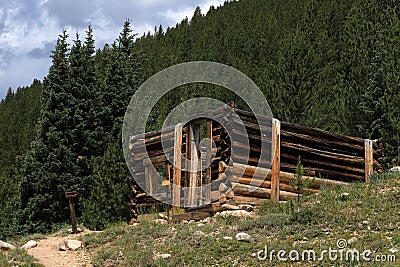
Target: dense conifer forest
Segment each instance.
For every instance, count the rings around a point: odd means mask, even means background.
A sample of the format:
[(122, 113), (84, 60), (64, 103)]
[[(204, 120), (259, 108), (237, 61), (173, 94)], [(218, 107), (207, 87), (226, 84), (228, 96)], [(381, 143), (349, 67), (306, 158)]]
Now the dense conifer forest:
[[(271, 106), (274, 117), (281, 120), (316, 127), (338, 133), (382, 140), (385, 145), (386, 168), (398, 163), (397, 150), (400, 126), (400, 8), (396, 0), (360, 0), (338, 1), (295, 0), (291, 1), (273, 0), (226, 1), (224, 5), (206, 10), (195, 9), (193, 17), (185, 19), (172, 28), (155, 27), (154, 31), (141, 36), (135, 35), (134, 20), (126, 20), (115, 42), (96, 50), (91, 25), (83, 35), (75, 34), (72, 44), (68, 42), (69, 31), (62, 31), (52, 54), (52, 64), (44, 81), (35, 80), (30, 86), (10, 90), (0, 105), (0, 228), (0, 238), (17, 234), (50, 230), (59, 223), (68, 222), (69, 214), (65, 191), (76, 190), (79, 195), (77, 209), (79, 221), (92, 229), (102, 229), (107, 223), (127, 220), (129, 215), (129, 174), (124, 161), (120, 142), (122, 119), (130, 99), (142, 82), (160, 70), (178, 63), (200, 60), (214, 61), (229, 65), (248, 75), (260, 88)], [(185, 100), (199, 96), (209, 96), (225, 102), (235, 100), (241, 108), (245, 108), (237, 98), (225, 89), (205, 84), (178, 87), (165, 96), (157, 105), (148, 123), (148, 129), (158, 129), (171, 109)]]

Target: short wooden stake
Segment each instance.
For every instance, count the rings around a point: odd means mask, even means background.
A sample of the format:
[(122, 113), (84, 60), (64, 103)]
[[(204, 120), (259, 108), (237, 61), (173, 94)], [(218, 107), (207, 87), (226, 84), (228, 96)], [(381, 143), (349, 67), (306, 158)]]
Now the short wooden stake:
[(73, 199), (77, 197), (77, 193), (75, 192), (66, 192), (65, 195), (66, 197), (69, 201), (70, 212), (71, 214), (72, 230), (73, 234), (78, 234), (77, 225), (76, 217), (75, 212), (74, 203)]

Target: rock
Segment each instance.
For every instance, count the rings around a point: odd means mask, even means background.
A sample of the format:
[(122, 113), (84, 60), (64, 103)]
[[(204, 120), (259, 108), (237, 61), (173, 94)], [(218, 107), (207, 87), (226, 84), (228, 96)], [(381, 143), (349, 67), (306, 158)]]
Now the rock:
[(304, 241), (308, 241), (308, 238), (307, 237), (303, 237), (302, 241), (303, 240)]
[(223, 239), (226, 240), (231, 240), (234, 239), (230, 236), (224, 236)]
[(65, 240), (60, 244), (59, 249), (63, 251), (70, 250), (74, 250), (72, 251), (78, 250), (78, 249), (83, 247), (83, 245), (81, 241), (77, 240)]
[(396, 167), (392, 167), (389, 171), (389, 172), (397, 174), (400, 174), (400, 166), (394, 166)]
[(155, 257), (158, 258), (167, 259), (172, 257), (172, 255), (168, 253), (162, 253), (164, 254), (160, 254)]
[(12, 250), (17, 248), (14, 245), (4, 242), (0, 240), (0, 250), (6, 251), (12, 249)]
[(242, 204), (238, 205), (239, 208), (246, 211), (250, 212), (253, 211), (254, 207), (251, 205)]
[(197, 226), (200, 227), (204, 226), (204, 224), (202, 223), (198, 223)]
[(252, 237), (248, 234), (243, 232), (239, 232), (241, 233), (236, 234), (236, 239), (241, 242), (250, 242), (252, 241)]
[(237, 206), (232, 205), (228, 204), (224, 204), (221, 206), (222, 210), (239, 210), (241, 209)]
[(388, 250), (390, 251), (388, 252), (391, 252), (393, 254), (399, 251), (398, 249), (392, 248)]
[(37, 246), (37, 242), (33, 240), (31, 240), (29, 241), (22, 246), (21, 249), (27, 250), (33, 248)]
[(162, 213), (160, 213), (158, 214), (160, 219), (163, 219), (168, 221), (168, 217)]
[(355, 237), (350, 238), (347, 242), (349, 246), (350, 245), (356, 243), (358, 239)]
[(163, 225), (168, 224), (168, 221), (164, 219), (156, 219), (152, 221), (158, 224), (162, 224)]
[(208, 224), (212, 222), (212, 218), (210, 217), (205, 218), (202, 222), (205, 224)]
[(367, 225), (369, 224), (369, 221), (366, 220), (362, 222), (362, 224)]
[(133, 227), (134, 227), (139, 225), (140, 224), (136, 222), (132, 224), (129, 225)]
[(224, 217), (228, 216), (241, 217), (252, 217), (252, 213), (249, 212), (244, 210), (226, 210), (228, 211), (224, 211), (220, 212), (218, 216)]
[(193, 235), (193, 236), (197, 237), (201, 237), (205, 236), (205, 233), (201, 231), (195, 231)]
[(197, 222), (195, 220), (191, 220), (187, 223), (190, 224), (195, 224)]
[(190, 223), (186, 220), (182, 220), (181, 223), (183, 224), (187, 224)]

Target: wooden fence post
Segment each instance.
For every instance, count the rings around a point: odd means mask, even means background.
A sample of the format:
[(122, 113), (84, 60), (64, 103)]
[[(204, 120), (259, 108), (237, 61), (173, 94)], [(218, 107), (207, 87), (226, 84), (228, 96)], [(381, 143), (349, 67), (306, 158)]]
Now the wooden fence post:
[(175, 126), (174, 143), (173, 173), (172, 198), (172, 204), (174, 207), (174, 211), (175, 211), (180, 208), (181, 190), (181, 176), (182, 164), (181, 160), (182, 150), (182, 124), (180, 123)]
[(370, 182), (370, 177), (373, 173), (373, 144), (372, 140), (366, 139), (364, 140), (365, 148), (365, 182), (368, 183)]
[(280, 181), (279, 177), (280, 173), (280, 121), (276, 119), (273, 119), (272, 126), (272, 149), (271, 153), (272, 153), (271, 157), (272, 161), (271, 180), (271, 200), (278, 203), (280, 194), (279, 191)]

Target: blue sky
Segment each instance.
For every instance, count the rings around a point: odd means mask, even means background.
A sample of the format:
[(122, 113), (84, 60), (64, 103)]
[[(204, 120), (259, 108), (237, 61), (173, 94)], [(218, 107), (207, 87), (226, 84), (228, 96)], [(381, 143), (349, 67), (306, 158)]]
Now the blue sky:
[(97, 49), (102, 47), (106, 43), (112, 43), (117, 37), (122, 28), (123, 22), (128, 18), (132, 19), (134, 31), (140, 35), (148, 31), (153, 32), (155, 26), (162, 25), (164, 29), (175, 25), (187, 16), (190, 20), (196, 6), (200, 6), (204, 15), (211, 5), (218, 6), (223, 4), (224, 0), (145, 0), (141, 1), (127, 0), (60, 0), (0, 0), (0, 100), (4, 97), (10, 85), (14, 91), (18, 86), (29, 86), (35, 78), (42, 79), (46, 76), (51, 63), (50, 54), (62, 29), (67, 28), (71, 37), (78, 31), (83, 37), (89, 23), (93, 26)]

